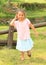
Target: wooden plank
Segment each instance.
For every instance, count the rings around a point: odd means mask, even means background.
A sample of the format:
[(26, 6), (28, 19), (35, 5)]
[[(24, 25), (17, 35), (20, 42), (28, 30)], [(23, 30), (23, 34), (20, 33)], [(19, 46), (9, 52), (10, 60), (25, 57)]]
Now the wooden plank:
[[(8, 34), (9, 32), (9, 30), (1, 30), (0, 33), (0, 35), (4, 34)], [(14, 32), (17, 32), (17, 30), (14, 30)]]
[(34, 24), (34, 27), (37, 28), (46, 26), (46, 22), (44, 22), (40, 23)]
[[(0, 46), (4, 46), (7, 45), (7, 40), (0, 40)], [(13, 40), (13, 42), (12, 46), (16, 46), (17, 41), (15, 40)]]

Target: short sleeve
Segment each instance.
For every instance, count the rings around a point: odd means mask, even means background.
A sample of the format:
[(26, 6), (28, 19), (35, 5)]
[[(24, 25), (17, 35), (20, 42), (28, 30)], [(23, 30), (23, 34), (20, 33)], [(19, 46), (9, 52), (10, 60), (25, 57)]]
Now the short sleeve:
[(26, 19), (28, 25), (31, 23), (29, 19)]

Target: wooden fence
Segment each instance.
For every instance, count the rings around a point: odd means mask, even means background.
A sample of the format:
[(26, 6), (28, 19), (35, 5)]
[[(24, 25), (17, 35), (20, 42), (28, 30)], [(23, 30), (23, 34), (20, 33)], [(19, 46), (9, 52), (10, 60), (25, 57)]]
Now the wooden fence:
[[(9, 30), (6, 30), (0, 31), (0, 35), (7, 34), (8, 34), (8, 36), (7, 40), (0, 40), (0, 45), (4, 45), (2, 46), (7, 45), (8, 47), (12, 47), (14, 44), (15, 46), (17, 41), (15, 40), (13, 40), (13, 36), (14, 32), (17, 32), (17, 30), (15, 30), (13, 26), (9, 26)], [(46, 22), (44, 22), (40, 23), (34, 24), (34, 27), (37, 28), (41, 27), (46, 26)]]

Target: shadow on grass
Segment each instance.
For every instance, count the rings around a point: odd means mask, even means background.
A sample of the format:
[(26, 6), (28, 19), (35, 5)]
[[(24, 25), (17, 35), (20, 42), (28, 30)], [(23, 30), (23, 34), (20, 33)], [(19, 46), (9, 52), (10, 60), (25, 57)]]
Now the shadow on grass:
[(7, 46), (0, 46), (0, 50), (5, 49), (16, 49), (16, 46), (9, 47)]

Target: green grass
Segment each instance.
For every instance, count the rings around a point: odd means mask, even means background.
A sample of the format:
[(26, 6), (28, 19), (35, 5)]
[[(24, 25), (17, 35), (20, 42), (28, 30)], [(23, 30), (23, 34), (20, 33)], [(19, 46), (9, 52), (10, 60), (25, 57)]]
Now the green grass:
[[(27, 0), (12, 0), (12, 2), (27, 2), (32, 3), (36, 2), (41, 3), (46, 3), (46, 0), (29, 0), (31, 1)], [(2, 0), (2, 4), (4, 2), (8, 2), (6, 0)]]
[[(0, 65), (5, 65), (3, 64), (8, 65), (46, 65), (46, 27), (41, 27), (43, 28), (37, 28), (37, 30), (39, 33), (39, 34), (38, 38), (36, 38), (33, 31), (31, 29), (30, 33), (31, 31), (31, 36), (34, 42), (34, 46), (32, 50), (31, 49), (32, 56), (33, 57), (29, 58), (28, 57), (25, 52), (25, 60), (23, 61), (20, 60), (20, 52), (18, 50), (14, 49), (10, 49), (5, 46), (3, 47), (0, 46)], [(0, 28), (1, 30), (5, 29), (5, 30), (9, 28), (6, 26), (1, 26)], [(6, 39), (6, 36), (5, 38), (6, 34), (4, 37), (3, 36), (4, 35), (0, 36), (0, 40), (2, 36), (2, 40), (3, 39)], [(17, 35), (16, 34), (18, 33), (14, 33), (14, 40), (15, 40)]]
[[(0, 26), (0, 31), (9, 29), (9, 27), (7, 26)], [(6, 35), (0, 35), (0, 39), (2, 40), (3, 39), (7, 39), (8, 35), (9, 34), (4, 34)]]
[(32, 11), (27, 11), (27, 15), (29, 15), (27, 17), (35, 18), (40, 17), (46, 16), (46, 9), (42, 9), (44, 10), (40, 10)]
[(0, 26), (0, 30), (6, 30), (10, 28), (7, 26), (2, 26), (4, 25)]
[(31, 1), (27, 0), (23, 0), (23, 1), (31, 3), (37, 2), (38, 3), (46, 3), (46, 1), (44, 0), (29, 0)]

